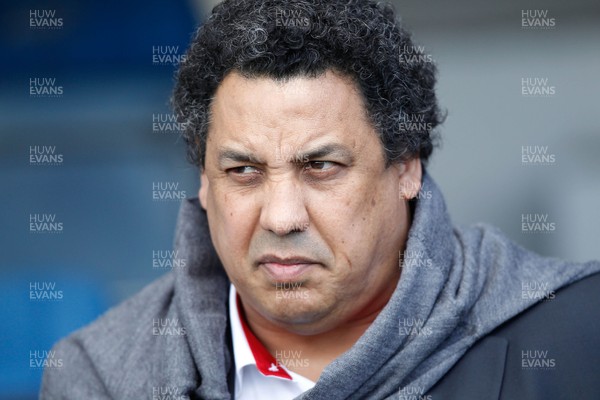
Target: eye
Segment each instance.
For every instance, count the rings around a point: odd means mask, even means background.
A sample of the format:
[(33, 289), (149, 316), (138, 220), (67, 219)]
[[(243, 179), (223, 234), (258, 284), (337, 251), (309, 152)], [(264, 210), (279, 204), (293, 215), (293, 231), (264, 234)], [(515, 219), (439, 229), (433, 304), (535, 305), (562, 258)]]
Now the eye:
[(255, 167), (251, 166), (239, 166), (241, 167), (230, 168), (225, 172), (232, 173), (239, 175), (246, 175), (260, 172)]
[(253, 166), (244, 165), (244, 166), (235, 167), (224, 170), (230, 178), (235, 182), (246, 185), (253, 184), (257, 183), (260, 178), (261, 172), (259, 169)]
[(311, 169), (320, 171), (324, 171), (329, 170), (333, 168), (338, 165), (337, 163), (329, 161), (311, 161), (305, 164), (305, 169)]

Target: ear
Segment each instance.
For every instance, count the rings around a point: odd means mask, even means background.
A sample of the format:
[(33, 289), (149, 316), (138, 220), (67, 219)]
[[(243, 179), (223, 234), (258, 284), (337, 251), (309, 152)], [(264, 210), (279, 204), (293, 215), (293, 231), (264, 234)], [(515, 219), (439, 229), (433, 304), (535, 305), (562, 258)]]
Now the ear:
[(198, 193), (201, 206), (205, 211), (207, 208), (207, 199), (208, 193), (209, 181), (204, 170), (202, 170), (200, 178), (201, 182), (200, 183), (200, 188)]
[(408, 200), (418, 196), (421, 186), (422, 172), (422, 168), (419, 155), (418, 155), (413, 158), (404, 162), (399, 165), (399, 195), (401, 199)]

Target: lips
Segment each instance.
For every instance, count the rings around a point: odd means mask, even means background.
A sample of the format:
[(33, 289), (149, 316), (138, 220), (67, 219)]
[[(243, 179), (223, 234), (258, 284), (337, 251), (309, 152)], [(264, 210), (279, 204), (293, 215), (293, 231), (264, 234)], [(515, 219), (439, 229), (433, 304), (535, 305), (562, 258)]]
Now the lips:
[(285, 258), (272, 255), (262, 257), (258, 261), (258, 266), (263, 268), (272, 280), (282, 282), (296, 280), (308, 271), (319, 264), (317, 261), (309, 258), (294, 256)]

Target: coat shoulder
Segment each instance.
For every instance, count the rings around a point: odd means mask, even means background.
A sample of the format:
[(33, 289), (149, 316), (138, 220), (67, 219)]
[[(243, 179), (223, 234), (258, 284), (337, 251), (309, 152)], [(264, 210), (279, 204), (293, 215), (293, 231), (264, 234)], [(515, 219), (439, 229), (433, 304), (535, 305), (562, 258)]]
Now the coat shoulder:
[(444, 377), (438, 382), (430, 392), (432, 399), (444, 398), (543, 399), (600, 398), (600, 381), (598, 377), (597, 361), (600, 357), (600, 295), (600, 273), (595, 273), (547, 295), (544, 300), (509, 320), (475, 343)]
[(167, 275), (151, 283), (135, 295), (109, 310), (93, 322), (59, 341), (53, 347), (54, 357), (61, 360), (61, 368), (47, 368), (44, 372), (40, 394), (40, 399), (68, 398), (112, 398), (114, 393), (119, 391), (121, 387), (129, 385), (138, 386), (147, 384), (140, 381), (140, 369), (146, 368), (148, 355), (158, 343), (152, 332), (153, 320), (164, 317), (173, 305), (174, 279), (172, 273)]

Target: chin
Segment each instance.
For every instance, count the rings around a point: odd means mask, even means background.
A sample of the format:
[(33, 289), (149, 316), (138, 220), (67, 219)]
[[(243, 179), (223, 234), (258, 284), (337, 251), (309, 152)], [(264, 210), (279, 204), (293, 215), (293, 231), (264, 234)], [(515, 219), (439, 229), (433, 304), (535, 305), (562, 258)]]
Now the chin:
[[(323, 320), (331, 315), (331, 307), (325, 307), (323, 302), (315, 298), (309, 298), (295, 299), (290, 298), (282, 299), (277, 299), (265, 306), (267, 313), (266, 317), (275, 323), (284, 327), (289, 330), (291, 326), (296, 333), (302, 333), (307, 329), (312, 330), (315, 325), (321, 325)], [(312, 293), (305, 293), (309, 295)]]

